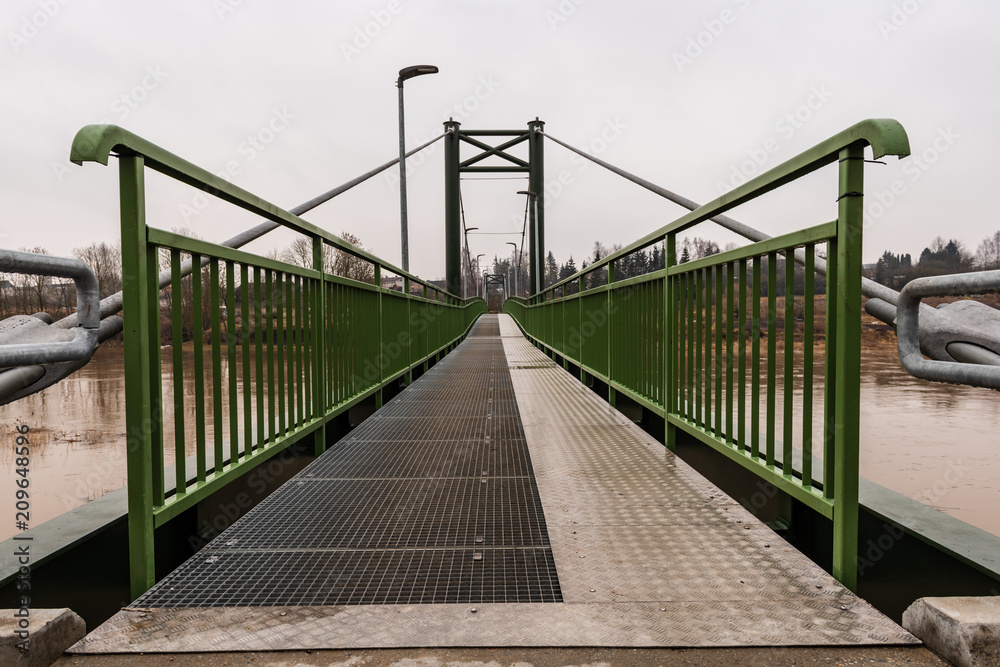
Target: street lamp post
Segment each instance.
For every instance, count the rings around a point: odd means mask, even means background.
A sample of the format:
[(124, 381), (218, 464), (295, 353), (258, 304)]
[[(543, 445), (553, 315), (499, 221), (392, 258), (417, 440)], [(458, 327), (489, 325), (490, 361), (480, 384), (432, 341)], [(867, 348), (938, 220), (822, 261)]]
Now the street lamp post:
[(396, 84), (398, 89), (399, 131), (399, 158), (400, 180), (402, 269), (409, 272), (407, 211), (405, 152), (404, 123), (404, 102), (403, 89), (405, 80), (420, 75), (437, 73), (439, 69), (435, 66), (422, 65), (406, 67), (400, 70)]
[[(518, 266), (516, 263), (514, 266), (513, 295), (518, 296), (519, 295), (518, 286)], [(519, 257), (518, 248), (517, 244), (514, 242), (507, 242), (508, 245), (512, 245), (514, 247), (514, 251), (515, 257)]]
[[(542, 272), (542, 259), (539, 255), (540, 249), (539, 243), (538, 216), (538, 196), (534, 191), (526, 190), (516, 193), (527, 195), (532, 205), (531, 212), (531, 227), (534, 231), (532, 242), (532, 255), (530, 258), (531, 273), (533, 273), (535, 294), (540, 292), (542, 283), (540, 275)], [(529, 286), (529, 294), (531, 287)]]
[[(475, 270), (475, 276), (478, 281), (479, 274), (479, 258), (485, 256), (485, 253), (481, 253), (477, 255), (475, 262), (476, 267)], [(476, 286), (476, 292), (478, 296), (478, 283)]]
[[(466, 257), (469, 263), (469, 271), (463, 271), (463, 275), (469, 276), (470, 280), (472, 276), (471, 267), (471, 255), (469, 251), (468, 239), (467, 236), (470, 231), (478, 230), (480, 228), (474, 227), (469, 228), (465, 228), (464, 235)], [(463, 297), (468, 298), (468, 284), (469, 280), (468, 279), (462, 282), (466, 283), (463, 292)]]

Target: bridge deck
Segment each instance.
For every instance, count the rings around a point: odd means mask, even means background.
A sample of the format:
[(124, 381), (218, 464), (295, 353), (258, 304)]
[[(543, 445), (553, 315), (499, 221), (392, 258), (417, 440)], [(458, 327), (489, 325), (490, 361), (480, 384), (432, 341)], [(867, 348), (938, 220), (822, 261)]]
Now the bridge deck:
[(210, 651), (438, 646), (753, 646), (917, 643), (913, 637), (843, 587), (750, 514), (530, 345), (507, 316), (486, 316), (457, 350), (181, 567), (74, 647), (77, 653)]

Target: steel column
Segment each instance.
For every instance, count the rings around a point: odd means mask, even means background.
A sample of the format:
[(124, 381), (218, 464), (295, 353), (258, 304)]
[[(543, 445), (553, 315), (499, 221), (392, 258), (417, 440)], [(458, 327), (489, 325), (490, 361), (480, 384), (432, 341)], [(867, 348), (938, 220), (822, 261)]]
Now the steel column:
[(529, 133), (529, 190), (535, 193), (529, 212), (529, 238), (530, 242), (529, 271), (529, 293), (539, 292), (544, 286), (544, 190), (545, 186), (543, 156), (544, 122), (537, 119), (528, 123)]
[[(120, 156), (120, 192), (122, 247), (125, 350), (126, 422), (130, 427), (127, 432), (128, 506), (130, 577), (130, 591), (133, 599), (145, 592), (155, 581), (155, 565), (153, 545), (154, 518), (152, 513), (154, 444), (160, 433), (161, 414), (153, 409), (153, 378), (159, 379), (159, 367), (154, 369), (151, 351), (159, 349), (158, 300), (154, 300), (156, 317), (151, 317), (147, 280), (157, 271), (156, 250), (147, 248), (145, 223), (143, 157), (127, 153)], [(157, 326), (152, 332), (149, 325), (155, 321)]]
[(459, 160), (460, 161), (459, 138), (460, 122), (448, 121), (444, 123), (446, 135), (445, 140), (444, 162), (445, 170), (445, 238), (446, 282), (447, 290), (454, 294), (459, 294), (461, 289), (461, 251), (462, 247)]
[(836, 426), (833, 457), (835, 464), (833, 483), (835, 488), (833, 575), (852, 591), (857, 589), (859, 459), (860, 401), (861, 268), (864, 144), (856, 143), (840, 151), (839, 178), (837, 260), (838, 268), (835, 310), (837, 314), (836, 329), (836, 358), (834, 370), (835, 403), (834, 422)]

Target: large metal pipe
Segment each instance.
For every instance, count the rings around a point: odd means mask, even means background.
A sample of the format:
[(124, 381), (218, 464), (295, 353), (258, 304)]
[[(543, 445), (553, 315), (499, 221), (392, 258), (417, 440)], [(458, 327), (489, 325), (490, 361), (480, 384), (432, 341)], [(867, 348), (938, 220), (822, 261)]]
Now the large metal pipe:
[[(98, 283), (95, 275), (88, 265), (79, 260), (32, 253), (4, 250), (0, 250), (0, 272), (72, 278), (76, 286), (77, 316), (80, 325), (67, 340), (65, 336), (48, 336), (46, 340), (30, 343), (0, 345), (0, 368), (75, 361), (91, 357), (98, 344), (97, 331), (100, 323), (98, 311)], [(42, 325), (47, 332), (48, 326)]]

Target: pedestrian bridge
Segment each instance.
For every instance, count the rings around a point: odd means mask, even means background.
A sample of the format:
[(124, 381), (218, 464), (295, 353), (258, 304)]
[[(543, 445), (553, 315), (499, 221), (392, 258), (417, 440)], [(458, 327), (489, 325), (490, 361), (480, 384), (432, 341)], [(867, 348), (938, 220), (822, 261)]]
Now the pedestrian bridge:
[(452, 353), (187, 561), (75, 647), (73, 652), (185, 652), (424, 646), (745, 646), (917, 643), (907, 632), (865, 603), (527, 341), (509, 315), (483, 315)]
[[(107, 164), (114, 154), (119, 167), (124, 292), (95, 303), (78, 294), (80, 314), (50, 325), (83, 345), (125, 330), (130, 604), (75, 647), (78, 652), (220, 651), (336, 647), (469, 646), (717, 646), (909, 644), (915, 639), (858, 597), (860, 322), (862, 287), (889, 321), (920, 303), (861, 280), (863, 174), (868, 158), (909, 154), (907, 135), (895, 120), (864, 120), (702, 207), (551, 138), (536, 118), (525, 131), (469, 131), (450, 121), (439, 139), (445, 139), (446, 285), (421, 279), (305, 221), (302, 214), (395, 164), (389, 163), (296, 208), (283, 209), (119, 127), (87, 126), (75, 137), (71, 160)], [(691, 210), (562, 282), (542, 284), (545, 138)], [(528, 173), (526, 221), (529, 269), (515, 294), (499, 275), (495, 313), (462, 279), (461, 174), (486, 171)], [(149, 169), (263, 218), (262, 224), (221, 244), (203, 241), (147, 225), (145, 175)], [(174, 570), (179, 546), (170, 542), (215, 495), (292, 447), (316, 459)], [(837, 185), (828, 194), (832, 217), (773, 238), (728, 218), (727, 211), (827, 166), (837, 165)], [(769, 490), (778, 505), (778, 519), (767, 526), (674, 454), (679, 445), (699, 446)], [(5, 346), (25, 363), (0, 375), (0, 400), (14, 400), (66, 375), (90, 359), (49, 347), (37, 359), (31, 346)], [(719, 223), (753, 241), (740, 248), (684, 263), (677, 256), (679, 238), (698, 224)], [(313, 260), (302, 266), (248, 252), (240, 246), (281, 226), (306, 238)], [(777, 535), (804, 517), (820, 567)], [(958, 349), (989, 363), (1000, 349), (968, 327)], [(376, 411), (351, 431), (343, 423), (360, 405)], [(344, 256), (367, 269), (348, 276), (329, 259)], [(646, 431), (614, 408), (626, 406), (642, 415)], [(973, 384), (1000, 380), (995, 368), (977, 374)], [(521, 142), (528, 145), (528, 161), (507, 151)], [(663, 263), (639, 262), (654, 247)], [(463, 160), (461, 145), (482, 151)]]

